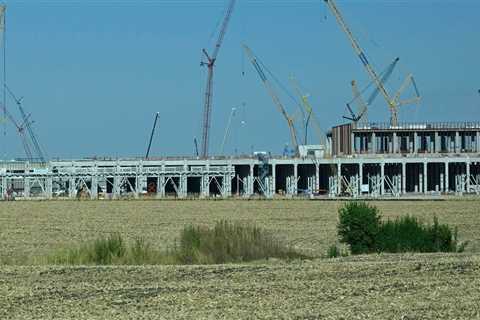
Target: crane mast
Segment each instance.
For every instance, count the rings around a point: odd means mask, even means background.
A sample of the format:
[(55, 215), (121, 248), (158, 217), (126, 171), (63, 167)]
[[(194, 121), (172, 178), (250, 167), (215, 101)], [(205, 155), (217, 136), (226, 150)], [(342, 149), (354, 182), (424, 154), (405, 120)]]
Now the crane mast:
[(205, 93), (204, 107), (203, 116), (202, 129), (201, 152), (202, 157), (208, 157), (209, 147), (209, 137), (211, 122), (211, 115), (213, 92), (213, 83), (214, 69), (218, 54), (224, 39), (227, 29), (235, 4), (236, 0), (230, 0), (220, 31), (214, 50), (211, 57), (205, 49), (201, 49), (206, 58), (206, 62), (201, 62), (201, 66), (207, 66), (208, 70), (207, 81)]
[(271, 97), (274, 103), (280, 112), (287, 122), (289, 128), (291, 139), (292, 145), (296, 153), (298, 153), (298, 141), (295, 128), (293, 119), (289, 116), (271, 84), (257, 60), (255, 56), (250, 48), (244, 44), (243, 47), (252, 64), (256, 70), (261, 80), (266, 88), (268, 93)]
[(386, 101), (390, 110), (391, 115), (390, 122), (392, 126), (398, 126), (398, 105), (395, 99), (392, 99), (383, 84), (381, 80), (369, 62), (364, 52), (350, 30), (337, 7), (335, 4), (334, 0), (324, 0), (332, 12), (341, 28), (347, 36), (355, 52), (358, 56), (366, 70), (368, 74), (375, 84), (381, 94), (382, 94)]

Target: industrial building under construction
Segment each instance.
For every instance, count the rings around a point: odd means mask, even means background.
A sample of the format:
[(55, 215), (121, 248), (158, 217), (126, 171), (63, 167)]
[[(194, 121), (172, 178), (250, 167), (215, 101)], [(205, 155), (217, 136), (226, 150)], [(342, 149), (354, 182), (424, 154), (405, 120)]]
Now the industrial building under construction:
[[(416, 103), (421, 99), (413, 75), (408, 75), (399, 90), (391, 95), (384, 86), (399, 59), (395, 58), (385, 72), (377, 73), (371, 65), (362, 49), (350, 30), (333, 0), (324, 0), (351, 44), (372, 82), (375, 91), (365, 101), (353, 80), (352, 87), (356, 108), (347, 103), (348, 123), (336, 126), (319, 138), (320, 144), (310, 145), (300, 143), (293, 118), (288, 114), (261, 62), (247, 45), (242, 46), (276, 107), (288, 125), (293, 153), (276, 156), (262, 151), (241, 157), (225, 156), (217, 157), (209, 155), (209, 134), (212, 110), (214, 68), (236, 0), (230, 0), (216, 44), (211, 55), (204, 49), (205, 61), (208, 71), (202, 122), (202, 136), (200, 149), (194, 157), (179, 157), (151, 158), (149, 152), (158, 117), (157, 113), (145, 158), (127, 159), (96, 158), (77, 160), (45, 160), (27, 117), (23, 111), (20, 100), (15, 99), (24, 119), (17, 123), (3, 105), (3, 111), (17, 127), (28, 157), (26, 161), (4, 161), (0, 163), (0, 192), (2, 199), (100, 198), (109, 199), (150, 197), (155, 198), (265, 197), (270, 198), (307, 196), (313, 198), (359, 197), (439, 197), (443, 195), (480, 195), (480, 122), (444, 123), (402, 123), (398, 118), (398, 110), (402, 105)], [(367, 121), (367, 109), (377, 95), (382, 96), (390, 112), (389, 123), (371, 123)], [(299, 92), (307, 120), (315, 117), (306, 97)], [(413, 89), (414, 96), (402, 100), (403, 92), (409, 87)]]

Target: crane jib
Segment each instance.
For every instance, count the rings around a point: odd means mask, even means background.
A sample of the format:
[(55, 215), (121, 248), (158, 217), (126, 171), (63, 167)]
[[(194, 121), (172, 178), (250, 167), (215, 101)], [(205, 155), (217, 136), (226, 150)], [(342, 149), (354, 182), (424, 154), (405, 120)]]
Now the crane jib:
[(260, 77), (263, 82), (266, 82), (267, 80), (266, 76), (263, 71), (258, 64), (258, 63), (255, 58), (253, 61), (253, 63), (255, 68)]
[(365, 66), (369, 65), (369, 63), (366, 57), (362, 51), (359, 55), (359, 57), (362, 62)]

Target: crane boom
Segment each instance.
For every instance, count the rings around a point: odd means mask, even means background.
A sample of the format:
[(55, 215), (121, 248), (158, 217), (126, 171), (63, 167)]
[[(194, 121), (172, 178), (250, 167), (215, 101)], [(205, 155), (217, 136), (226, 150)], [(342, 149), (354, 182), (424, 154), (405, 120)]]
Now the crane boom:
[(16, 103), (21, 114), (24, 125), (27, 130), (34, 149), (37, 157), (42, 163), (46, 162), (46, 158), (35, 135), (32, 126), (31, 128), (31, 123), (29, 120), (29, 114), (28, 116), (22, 106), (21, 99), (18, 99), (13, 93), (8, 86), (5, 85), (5, 88)]
[(392, 126), (398, 126), (398, 105), (396, 104), (394, 99), (392, 99), (372, 66), (369, 62), (364, 52), (343, 18), (340, 12), (335, 4), (334, 0), (324, 0), (332, 12), (340, 26), (349, 39), (352, 46), (355, 52), (358, 56), (366, 70), (368, 74), (375, 84), (381, 94), (382, 94), (386, 101), (390, 110), (391, 115), (390, 122)]
[(295, 128), (293, 120), (288, 114), (272, 86), (261, 67), (252, 51), (247, 45), (243, 44), (243, 47), (252, 64), (256, 70), (261, 80), (266, 88), (268, 93), (271, 97), (274, 103), (278, 110), (282, 115), (285, 119), (288, 125), (290, 133), (293, 148), (295, 149), (295, 152), (298, 152), (298, 142)]
[(158, 111), (155, 115), (153, 126), (152, 128), (150, 137), (146, 153), (145, 159), (148, 160), (151, 147), (154, 134), (157, 124), (157, 122), (159, 117), (159, 113)]
[(33, 158), (30, 145), (26, 136), (25, 135), (25, 124), (20, 125), (4, 105), (0, 105), (0, 107), (5, 115), (7, 119), (9, 119), (16, 128), (19, 135), (21, 139), (25, 154), (27, 158), (30, 162), (33, 161)]
[(202, 157), (208, 157), (209, 145), (209, 137), (211, 122), (211, 115), (213, 92), (213, 84), (214, 68), (220, 48), (221, 48), (227, 29), (236, 1), (237, 0), (230, 0), (220, 31), (213, 53), (211, 57), (205, 49), (202, 50), (206, 58), (206, 62), (202, 62), (201, 65), (205, 65), (208, 69), (207, 82), (205, 94), (203, 117), (201, 149)]

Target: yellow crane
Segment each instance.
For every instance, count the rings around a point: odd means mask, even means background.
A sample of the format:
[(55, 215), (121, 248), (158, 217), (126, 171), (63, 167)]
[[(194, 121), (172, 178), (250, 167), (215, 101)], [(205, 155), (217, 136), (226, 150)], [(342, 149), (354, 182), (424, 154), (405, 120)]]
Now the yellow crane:
[(318, 139), (320, 145), (325, 145), (326, 137), (321, 128), (320, 123), (316, 115), (313, 111), (313, 107), (311, 105), (309, 101), (309, 94), (304, 94), (301, 89), (297, 79), (291, 74), (290, 81), (292, 86), (295, 90), (297, 94), (300, 98), (304, 109), (306, 114), (305, 127), (305, 144), (307, 144), (308, 126), (311, 120), (312, 120)]
[[(388, 93), (381, 79), (377, 74), (373, 67), (369, 62), (364, 52), (343, 18), (334, 1), (335, 0), (324, 0), (334, 16), (343, 31), (347, 36), (356, 54), (360, 59), (368, 74), (387, 103), (391, 114), (390, 119), (390, 126), (398, 126), (398, 108), (402, 105), (416, 103), (420, 102), (420, 96), (415, 82), (413, 76), (409, 74), (399, 89), (393, 97)], [(400, 100), (400, 96), (410, 83), (415, 90), (416, 96), (413, 98), (406, 100)]]
[(292, 145), (296, 154), (298, 154), (298, 141), (293, 119), (294, 118), (290, 117), (267, 77), (260, 64), (258, 63), (257, 58), (252, 51), (247, 45), (243, 44), (243, 47), (250, 61), (257, 72), (268, 93), (271, 97), (278, 110), (287, 122), (289, 128)]

